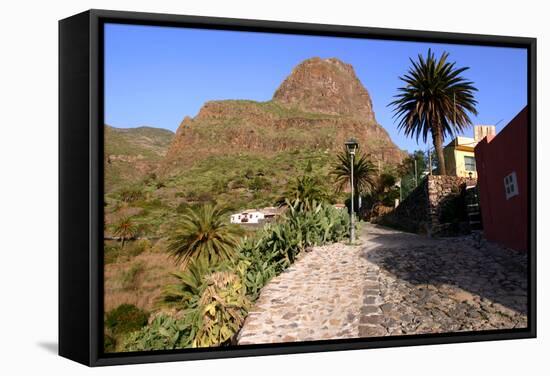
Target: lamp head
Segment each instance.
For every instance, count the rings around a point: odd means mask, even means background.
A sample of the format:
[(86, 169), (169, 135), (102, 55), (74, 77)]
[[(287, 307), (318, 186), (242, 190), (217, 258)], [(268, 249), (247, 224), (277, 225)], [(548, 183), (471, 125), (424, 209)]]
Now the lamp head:
[(358, 142), (353, 138), (352, 138), (345, 142), (345, 144), (346, 148), (349, 154), (350, 154), (354, 155), (358, 147)]

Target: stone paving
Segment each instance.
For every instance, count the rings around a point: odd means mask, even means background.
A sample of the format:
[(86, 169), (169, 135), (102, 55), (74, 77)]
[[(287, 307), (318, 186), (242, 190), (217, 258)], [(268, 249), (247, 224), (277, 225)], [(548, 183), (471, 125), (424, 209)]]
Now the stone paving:
[(469, 237), (441, 239), (432, 239), (364, 223), (361, 232), (361, 246), (348, 246), (340, 244), (314, 248), (311, 252), (303, 254), (293, 266), (265, 286), (257, 302), (247, 318), (238, 338), (239, 344), (283, 342), (415, 334), (526, 327), (527, 286), (526, 255), (484, 243), (480, 244)]
[(369, 280), (365, 281), (364, 298), (358, 335), (362, 337), (389, 335), (418, 334), (527, 327), (527, 279), (525, 255), (488, 244), (479, 244), (470, 237), (439, 239), (432, 239), (368, 225), (368, 234), (363, 255), (368, 260)]
[(238, 344), (249, 344), (302, 341), (326, 339), (356, 338), (359, 329), (360, 311), (363, 304), (363, 291), (368, 261), (357, 251), (361, 248), (337, 244), (313, 248), (311, 252), (305, 253), (287, 270), (269, 282), (262, 290), (260, 297), (247, 317), (238, 339)]

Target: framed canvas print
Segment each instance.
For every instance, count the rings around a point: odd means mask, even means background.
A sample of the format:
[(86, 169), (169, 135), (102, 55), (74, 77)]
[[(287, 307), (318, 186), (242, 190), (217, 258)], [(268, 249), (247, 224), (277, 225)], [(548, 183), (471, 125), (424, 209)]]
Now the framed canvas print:
[(90, 366), (523, 338), (536, 336), (535, 154), (536, 138), (536, 40), (529, 38), (463, 34), (94, 10), (59, 21), (60, 121), (59, 354)]

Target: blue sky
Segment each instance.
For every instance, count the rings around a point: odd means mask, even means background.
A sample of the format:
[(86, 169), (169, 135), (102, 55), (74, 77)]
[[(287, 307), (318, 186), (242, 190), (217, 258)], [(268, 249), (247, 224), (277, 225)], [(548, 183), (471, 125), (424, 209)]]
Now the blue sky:
[[(185, 116), (195, 116), (205, 101), (223, 99), (248, 99), (260, 101), (269, 101), (278, 86), (297, 64), (308, 58), (316, 56), (323, 58), (335, 57), (354, 66), (357, 75), (372, 97), (376, 119), (389, 133), (393, 141), (400, 147), (407, 150), (426, 149), (427, 145), (405, 136), (398, 130), (388, 105), (401, 83), (398, 77), (406, 72), (410, 64), (409, 57), (415, 57), (431, 48), (439, 56), (443, 50), (449, 52), (451, 61), (456, 61), (458, 66), (470, 66), (463, 75), (474, 82), (479, 91), (477, 95), (479, 116), (473, 118), (475, 124), (497, 124), (498, 132), (527, 104), (527, 54), (525, 49), (453, 45), (327, 37), (236, 32), (113, 24), (106, 24), (105, 32), (105, 123), (117, 127), (135, 127), (144, 125), (175, 130)], [(470, 137), (474, 131), (469, 129), (465, 135)]]

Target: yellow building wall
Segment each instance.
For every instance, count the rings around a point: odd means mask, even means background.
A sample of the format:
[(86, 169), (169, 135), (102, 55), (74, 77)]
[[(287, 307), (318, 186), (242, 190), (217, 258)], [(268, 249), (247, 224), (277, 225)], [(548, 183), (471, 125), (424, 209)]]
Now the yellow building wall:
[(448, 175), (463, 177), (469, 177), (469, 173), (472, 172), (472, 178), (477, 178), (477, 172), (475, 169), (471, 171), (466, 169), (465, 160), (464, 156), (475, 158), (474, 152), (461, 150), (451, 147), (447, 147), (444, 149), (445, 163)]

